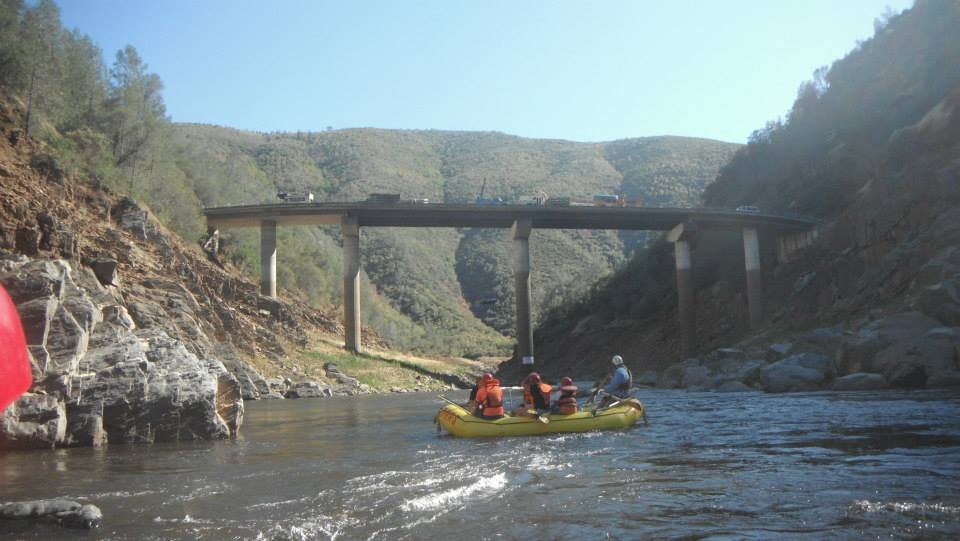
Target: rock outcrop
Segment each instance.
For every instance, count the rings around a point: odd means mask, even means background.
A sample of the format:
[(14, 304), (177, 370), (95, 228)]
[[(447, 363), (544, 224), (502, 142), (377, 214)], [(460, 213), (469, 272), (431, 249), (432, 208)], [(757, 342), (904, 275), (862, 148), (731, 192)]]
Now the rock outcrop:
[(657, 377), (646, 375), (645, 380), (653, 380), (658, 387), (726, 391), (761, 389), (768, 392), (785, 392), (827, 390), (873, 390), (887, 388), (937, 388), (960, 387), (960, 328), (942, 326), (941, 322), (916, 310), (889, 314), (874, 319), (858, 321), (855, 325), (820, 328), (798, 334), (795, 341), (781, 341), (762, 347), (754, 345), (748, 350), (728, 348), (719, 349), (700, 357), (671, 365)]
[[(0, 258), (0, 281), (10, 293), (23, 317), (34, 379), (33, 390), (8, 407), (0, 419), (0, 446), (23, 447), (70, 445), (101, 445), (107, 442), (148, 442), (165, 440), (226, 438), (236, 433), (243, 420), (243, 405), (241, 385), (219, 360), (206, 354), (206, 348), (198, 347), (202, 332), (194, 334), (193, 350), (159, 326), (140, 328), (130, 316), (119, 292), (105, 288), (89, 268), (76, 271), (66, 261), (46, 261), (14, 256)], [(169, 317), (160, 305), (149, 305), (149, 309)]]

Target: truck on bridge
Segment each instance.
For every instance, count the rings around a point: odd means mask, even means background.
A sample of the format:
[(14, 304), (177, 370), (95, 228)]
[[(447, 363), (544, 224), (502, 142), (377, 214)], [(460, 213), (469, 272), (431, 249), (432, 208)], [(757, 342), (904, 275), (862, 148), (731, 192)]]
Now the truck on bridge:
[(311, 192), (284, 192), (282, 191), (277, 193), (277, 197), (285, 203), (314, 203), (314, 194)]

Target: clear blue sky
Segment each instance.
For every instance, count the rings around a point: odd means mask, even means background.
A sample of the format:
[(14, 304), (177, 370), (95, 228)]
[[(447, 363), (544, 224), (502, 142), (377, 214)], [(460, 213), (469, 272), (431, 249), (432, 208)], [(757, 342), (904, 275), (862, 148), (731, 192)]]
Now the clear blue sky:
[(499, 131), (529, 137), (598, 141), (665, 134), (706, 137), (743, 143), (751, 132), (787, 112), (799, 86), (818, 67), (835, 61), (873, 33), (873, 22), (888, 6), (898, 12), (912, 5), (912, 0), (673, 0), (648, 1), (496, 0), (365, 1), (261, 0), (59, 0), (65, 25), (90, 35), (103, 49), (109, 65), (117, 49), (132, 43), (164, 82), (168, 112), (174, 121), (210, 123), (260, 131), (321, 130), (328, 126)]

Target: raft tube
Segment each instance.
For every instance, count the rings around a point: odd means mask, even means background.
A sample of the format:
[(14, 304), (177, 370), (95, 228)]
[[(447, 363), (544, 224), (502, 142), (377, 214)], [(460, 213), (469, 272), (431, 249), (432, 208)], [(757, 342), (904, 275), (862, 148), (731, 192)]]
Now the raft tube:
[(543, 423), (533, 416), (508, 416), (495, 420), (485, 420), (477, 417), (458, 405), (448, 404), (437, 413), (438, 425), (451, 435), (459, 437), (479, 437), (520, 436), (557, 433), (584, 432), (596, 430), (624, 429), (632, 427), (644, 413), (644, 407), (640, 401), (631, 398), (609, 408), (599, 410), (591, 409), (568, 415), (553, 413), (545, 414), (550, 423)]

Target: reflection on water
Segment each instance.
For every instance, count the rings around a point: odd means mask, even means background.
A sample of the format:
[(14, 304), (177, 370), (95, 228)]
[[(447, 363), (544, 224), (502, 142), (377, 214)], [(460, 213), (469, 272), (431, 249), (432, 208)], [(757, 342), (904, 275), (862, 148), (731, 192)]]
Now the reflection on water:
[(60, 496), (96, 503), (104, 510), (105, 527), (92, 533), (57, 530), (48, 526), (1, 523), (0, 539), (248, 539), (271, 540), (353, 539), (447, 539), (458, 537), (609, 539), (959, 539), (960, 528), (960, 395), (930, 392), (777, 395), (690, 393), (680, 391), (643, 392), (652, 425), (627, 431), (484, 440), (462, 440), (436, 434), (431, 419), (441, 403), (430, 395), (412, 395), (250, 403), (241, 437), (233, 442), (183, 443), (6, 453), (0, 460), (0, 501)]

